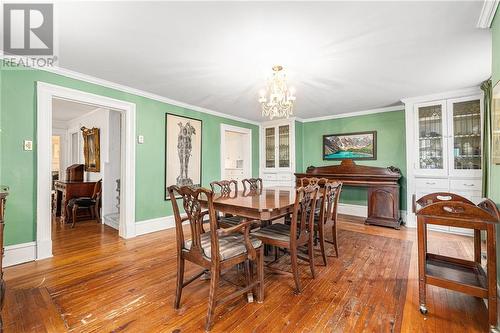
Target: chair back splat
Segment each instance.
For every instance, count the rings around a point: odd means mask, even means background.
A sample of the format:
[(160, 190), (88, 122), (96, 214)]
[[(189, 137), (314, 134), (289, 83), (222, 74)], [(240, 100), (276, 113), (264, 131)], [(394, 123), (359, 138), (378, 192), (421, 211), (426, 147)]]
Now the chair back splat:
[(214, 181), (210, 183), (210, 186), (213, 192), (219, 192), (216, 190), (220, 190), (219, 191), (222, 196), (226, 196), (237, 195), (238, 189), (238, 182), (235, 180), (221, 180), (219, 181)]
[[(210, 230), (217, 230), (215, 211), (213, 207), (213, 192), (203, 188), (194, 188), (186, 186), (180, 187), (171, 185), (168, 189), (173, 208), (176, 228), (177, 248), (179, 252), (185, 249), (185, 241), (182, 224), (186, 219), (189, 223), (191, 234), (191, 246), (188, 252), (190, 252), (201, 261), (206, 261), (203, 257), (203, 251), (201, 245), (201, 235), (205, 232), (203, 226), (203, 220), (205, 215), (209, 214), (209, 224)], [(219, 246), (217, 236), (213, 231), (211, 234), (211, 258), (218, 258)], [(208, 210), (202, 213), (202, 208), (199, 200), (200, 196), (205, 196), (208, 203)], [(176, 198), (177, 196), (181, 196), (181, 198), (186, 217), (182, 218)]]
[(244, 192), (257, 192), (262, 191), (263, 186), (263, 182), (261, 178), (250, 178), (246, 179), (243, 179), (242, 182), (244, 188)]

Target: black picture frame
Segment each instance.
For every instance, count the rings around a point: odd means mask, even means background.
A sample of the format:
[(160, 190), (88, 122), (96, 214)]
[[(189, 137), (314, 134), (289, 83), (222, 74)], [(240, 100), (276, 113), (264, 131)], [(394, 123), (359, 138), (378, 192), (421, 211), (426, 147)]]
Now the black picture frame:
[[(323, 135), (322, 144), (322, 152), (323, 160), (342, 160), (346, 159), (359, 160), (377, 160), (377, 131), (363, 131), (361, 132), (341, 133), (335, 134), (331, 134)], [(330, 154), (326, 154), (326, 147), (328, 138), (335, 137), (339, 137), (354, 136), (356, 135), (371, 135), (372, 147), (371, 156), (364, 157), (360, 156), (331, 157)]]
[(180, 118), (188, 119), (194, 121), (199, 122), (199, 126), (201, 130), (199, 136), (200, 134), (200, 144), (199, 161), (200, 159), (199, 166), (199, 174), (200, 184), (193, 184), (201, 187), (202, 182), (203, 146), (203, 121), (200, 119), (189, 117), (182, 115), (167, 112), (165, 115), (165, 124), (164, 122), (165, 130), (164, 132), (165, 136), (165, 140), (164, 163), (164, 201), (170, 201), (170, 196), (167, 189), (171, 184), (167, 184), (168, 152), (169, 152), (168, 147), (169, 146), (167, 133), (168, 127), (168, 116), (174, 116)]

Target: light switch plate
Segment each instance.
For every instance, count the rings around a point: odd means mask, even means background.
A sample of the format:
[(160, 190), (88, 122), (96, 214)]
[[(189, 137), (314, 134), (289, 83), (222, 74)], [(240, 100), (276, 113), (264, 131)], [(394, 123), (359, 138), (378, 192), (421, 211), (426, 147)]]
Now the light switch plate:
[(139, 144), (143, 144), (144, 142), (144, 136), (143, 135), (139, 135), (138, 138), (138, 142)]
[(32, 151), (33, 149), (33, 145), (32, 140), (24, 140), (24, 150), (27, 151)]

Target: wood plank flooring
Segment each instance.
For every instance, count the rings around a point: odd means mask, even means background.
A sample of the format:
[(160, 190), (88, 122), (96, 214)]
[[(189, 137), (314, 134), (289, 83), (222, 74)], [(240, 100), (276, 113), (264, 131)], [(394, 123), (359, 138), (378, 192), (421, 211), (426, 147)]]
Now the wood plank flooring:
[[(54, 258), (7, 268), (5, 272), (7, 291), (3, 315), (6, 332), (202, 332), (207, 307), (208, 285), (207, 281), (197, 281), (184, 289), (181, 309), (176, 311), (172, 308), (175, 277), (175, 230), (167, 230), (126, 240), (120, 239), (115, 230), (91, 221), (78, 223), (74, 230), (55, 224), (53, 230)], [(293, 282), (291, 277), (266, 273), (266, 297), (264, 304), (246, 303), (243, 299), (219, 308), (213, 332), (398, 332), (487, 332), (487, 315), (484, 303), (479, 299), (431, 286), (428, 290), (428, 316), (422, 316), (418, 310), (418, 295), (416, 241), (415, 231), (410, 229), (395, 230), (373, 226), (365, 226), (357, 219), (343, 216), (340, 223), (340, 260), (329, 256), (329, 267), (322, 267), (318, 256), (317, 279), (311, 280), (307, 264), (301, 264), (303, 294), (297, 295), (292, 294)], [(472, 238), (438, 233), (431, 233), (429, 251), (472, 259)], [(238, 282), (239, 274), (234, 270), (227, 274), (227, 280)], [(188, 263), (186, 277), (199, 269)], [(232, 291), (231, 283), (224, 283), (223, 294)], [(283, 257), (279, 265), (287, 267), (287, 257)], [(383, 249), (379, 256), (375, 256), (375, 249)]]

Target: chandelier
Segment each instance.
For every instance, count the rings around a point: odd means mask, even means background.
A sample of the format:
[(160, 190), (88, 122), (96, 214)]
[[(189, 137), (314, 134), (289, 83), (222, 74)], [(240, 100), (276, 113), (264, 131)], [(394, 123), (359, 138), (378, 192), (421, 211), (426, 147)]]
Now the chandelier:
[(273, 70), (272, 76), (268, 81), (268, 85), (267, 90), (261, 90), (259, 100), (258, 100), (262, 108), (262, 116), (272, 118), (287, 118), (293, 114), (293, 104), (296, 99), (293, 88), (288, 88), (286, 80), (286, 75), (283, 70), (283, 66), (277, 65), (272, 68)]

